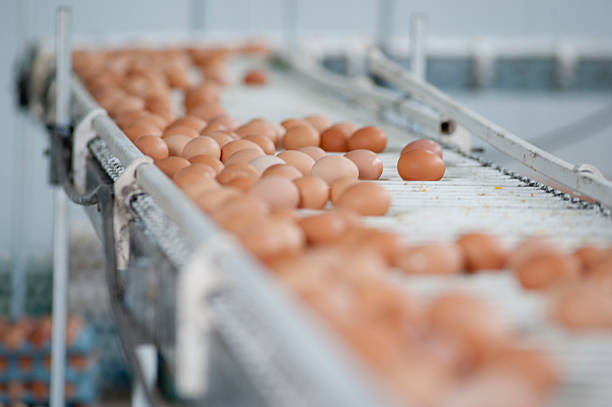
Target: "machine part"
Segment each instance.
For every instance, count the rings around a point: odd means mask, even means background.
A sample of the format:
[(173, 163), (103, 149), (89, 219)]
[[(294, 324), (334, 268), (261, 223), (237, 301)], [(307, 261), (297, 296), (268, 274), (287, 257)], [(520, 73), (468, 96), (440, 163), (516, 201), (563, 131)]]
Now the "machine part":
[(143, 386), (150, 388), (154, 385), (157, 375), (157, 351), (154, 345), (150, 344), (141, 344), (136, 346), (135, 352), (144, 377), (144, 383), (136, 382), (134, 385), (132, 396), (132, 401), (131, 405), (134, 407), (153, 407), (148, 403)]
[(89, 153), (88, 146), (89, 142), (96, 136), (96, 133), (92, 126), (92, 123), (95, 118), (100, 115), (106, 115), (106, 112), (102, 109), (96, 109), (91, 111), (77, 124), (73, 133), (72, 166), (74, 187), (77, 192), (81, 194), (86, 194), (86, 159)]
[(573, 169), (573, 165), (535, 146), (471, 111), (456, 102), (433, 86), (419, 81), (405, 71), (398, 65), (387, 58), (378, 50), (372, 50), (369, 56), (369, 66), (372, 71), (412, 95), (417, 99), (453, 119), (472, 133), (497, 149), (519, 161), (531, 170), (551, 178), (572, 189), (599, 201), (608, 207), (612, 207), (612, 182), (608, 180), (594, 177), (590, 175), (577, 173)]
[[(51, 407), (63, 407), (65, 403), (65, 395), (66, 331), (67, 305), (68, 261), (68, 210), (66, 196), (60, 186), (56, 186), (54, 192), (53, 260), (53, 289), (51, 370), (50, 403)], [(56, 13), (56, 36), (55, 40), (56, 68), (56, 86), (55, 125), (58, 128), (70, 126), (70, 102), (71, 98), (70, 87), (71, 57), (71, 9), (64, 7), (59, 7)]]
[(411, 52), (411, 57), (410, 61), (411, 65), (411, 71), (414, 77), (422, 81), (426, 80), (426, 57), (425, 40), (426, 42), (425, 33), (425, 16), (418, 14), (411, 16), (410, 46)]

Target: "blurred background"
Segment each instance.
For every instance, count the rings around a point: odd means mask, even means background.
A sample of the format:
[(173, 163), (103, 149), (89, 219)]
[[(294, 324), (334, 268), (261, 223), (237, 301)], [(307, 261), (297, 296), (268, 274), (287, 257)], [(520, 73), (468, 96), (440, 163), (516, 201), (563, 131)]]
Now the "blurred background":
[[(17, 110), (15, 86), (19, 58), (23, 57), (29, 43), (53, 35), (55, 10), (58, 5), (72, 6), (75, 35), (104, 38), (112, 35), (149, 32), (163, 38), (164, 33), (197, 32), (207, 35), (255, 36), (282, 39), (285, 32), (300, 38), (325, 36), (347, 41), (351, 38), (384, 36), (402, 48), (409, 32), (411, 15), (418, 13), (425, 17), (428, 55), (427, 79), (482, 115), (572, 163), (591, 163), (608, 176), (612, 177), (612, 162), (608, 158), (612, 145), (612, 2), (605, 0), (587, 0), (580, 2), (568, 0), (462, 0), (381, 0), (176, 0), (172, 1), (156, 0), (3, 0), (0, 5), (0, 118), (4, 131), (0, 137), (4, 154), (0, 164), (0, 294), (0, 312), (6, 314), (9, 308), (8, 290), (11, 265), (24, 266), (41, 294), (50, 291), (50, 268), (52, 213), (52, 195), (47, 183), (47, 162), (44, 156), (47, 141), (42, 128)], [(104, 294), (78, 285), (79, 278), (91, 280), (102, 262), (96, 242), (78, 237), (92, 235), (81, 209), (73, 208), (72, 241), (87, 258), (71, 259), (71, 308), (89, 310), (103, 314)], [(32, 312), (47, 312), (51, 303), (48, 297), (31, 292), (30, 298), (36, 298), (38, 303), (29, 305)], [(578, 51), (590, 54), (589, 60), (577, 62), (574, 57)], [(496, 53), (514, 56), (505, 62), (491, 59)], [(108, 321), (98, 326), (112, 334), (112, 324)], [(109, 365), (121, 365), (120, 355), (108, 361)], [(504, 158), (491, 152), (491, 157), (504, 164)], [(108, 350), (117, 345), (111, 341)]]

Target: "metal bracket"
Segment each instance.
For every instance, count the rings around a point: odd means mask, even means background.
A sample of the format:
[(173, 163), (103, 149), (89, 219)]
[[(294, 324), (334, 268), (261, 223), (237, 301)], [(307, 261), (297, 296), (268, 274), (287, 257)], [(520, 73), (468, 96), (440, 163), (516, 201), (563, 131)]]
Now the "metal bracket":
[(75, 128), (73, 138), (72, 160), (73, 180), (75, 187), (78, 193), (82, 194), (86, 193), (86, 159), (89, 153), (87, 146), (88, 144), (97, 134), (93, 127), (92, 123), (95, 118), (101, 115), (106, 115), (106, 110), (99, 108), (89, 112), (78, 124)]
[(136, 182), (136, 171), (138, 167), (144, 164), (153, 164), (153, 160), (147, 156), (142, 156), (132, 161), (115, 182), (113, 186), (115, 198), (113, 205), (114, 207), (113, 226), (115, 241), (115, 246), (117, 257), (117, 269), (124, 269), (128, 267), (130, 249), (129, 246), (129, 228), (128, 224), (133, 216), (128, 204), (131, 197), (136, 193), (141, 191)]
[(210, 347), (210, 336), (212, 332), (213, 316), (209, 308), (206, 304), (207, 299), (222, 289), (225, 284), (215, 265), (222, 254), (235, 251), (236, 244), (228, 234), (221, 234), (217, 239), (202, 243), (193, 253), (189, 260), (178, 275), (176, 288), (177, 292), (176, 315), (176, 379), (177, 389), (182, 396), (197, 398), (203, 396), (208, 388), (208, 366)]

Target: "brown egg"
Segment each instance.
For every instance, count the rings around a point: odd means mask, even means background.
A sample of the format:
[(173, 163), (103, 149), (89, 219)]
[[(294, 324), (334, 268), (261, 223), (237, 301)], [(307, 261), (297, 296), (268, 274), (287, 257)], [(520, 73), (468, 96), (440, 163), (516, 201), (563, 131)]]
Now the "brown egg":
[(270, 176), (274, 176), (283, 177), (293, 180), (302, 177), (302, 173), (297, 169), (291, 165), (283, 164), (278, 164), (268, 167), (261, 175), (262, 178)]
[(144, 109), (145, 105), (143, 100), (137, 97), (133, 96), (126, 96), (118, 99), (108, 106), (107, 110), (110, 116), (114, 118), (124, 113), (132, 111), (139, 111)]
[(183, 188), (192, 183), (200, 181), (207, 178), (214, 178), (216, 174), (214, 170), (210, 167), (203, 164), (196, 163), (192, 164), (188, 167), (181, 169), (174, 174), (173, 180), (179, 188)]
[(216, 174), (218, 174), (224, 168), (224, 164), (219, 160), (209, 155), (197, 155), (190, 158), (189, 160), (192, 164), (195, 163), (199, 163), (207, 165), (214, 169)]
[(409, 151), (418, 150), (425, 150), (437, 155), (442, 159), (443, 157), (443, 151), (439, 144), (431, 140), (425, 139), (421, 139), (410, 143), (405, 146), (400, 152), (400, 156)]
[(322, 131), (320, 137), (320, 146), (324, 151), (335, 152), (345, 152), (349, 150), (348, 145), (348, 141), (352, 133), (357, 130), (357, 126), (346, 122), (339, 122)]
[(596, 265), (607, 255), (607, 250), (601, 247), (595, 246), (584, 246), (575, 250), (574, 255), (578, 260), (580, 264), (583, 273), (587, 274), (596, 267)]
[(205, 192), (215, 189), (219, 189), (222, 188), (218, 182), (214, 178), (210, 177), (205, 179), (200, 179), (194, 182), (185, 185), (180, 187), (186, 195), (195, 200), (197, 197)]
[(202, 104), (187, 110), (188, 115), (197, 117), (207, 122), (213, 119), (214, 117), (227, 114), (226, 110), (218, 103), (214, 102), (215, 103)]
[(184, 147), (182, 151), (182, 156), (187, 159), (200, 155), (207, 155), (212, 157), (216, 159), (219, 159), (221, 155), (221, 150), (217, 142), (213, 138), (206, 136), (199, 136), (190, 140)]
[(376, 180), (381, 176), (383, 169), (383, 165), (382, 161), (378, 155), (369, 150), (364, 150), (360, 149), (351, 151), (344, 155), (348, 159), (355, 163), (359, 170), (359, 179), (364, 180)]
[(401, 155), (397, 163), (397, 169), (399, 174), (402, 179), (410, 181), (436, 181), (441, 179), (445, 172), (445, 167), (443, 161), (435, 154), (425, 150), (412, 150)]
[(288, 208), (293, 209), (297, 207), (299, 202), (299, 190), (291, 180), (285, 177), (269, 176), (268, 177), (262, 178), (252, 185), (248, 193), (262, 199), (270, 205), (272, 209), (277, 208)]
[(311, 116), (304, 117), (304, 120), (310, 124), (320, 133), (322, 132), (331, 126), (332, 126), (332, 122), (327, 118), (325, 116), (319, 115), (309, 115)]
[(202, 133), (203, 136), (207, 136), (215, 140), (218, 144), (220, 148), (222, 148), (227, 144), (230, 142), (235, 140), (236, 139), (232, 137), (232, 133), (228, 131), (215, 131), (211, 132), (206, 132)]
[(162, 140), (167, 144), (169, 151), (169, 156), (182, 156), (183, 148), (193, 139), (187, 136), (179, 134), (175, 134), (163, 138)]
[(225, 166), (230, 166), (233, 164), (241, 163), (242, 164), (248, 164), (257, 157), (265, 155), (262, 151), (254, 149), (245, 149), (237, 151), (229, 156), (225, 162)]
[(456, 243), (462, 252), (465, 264), (465, 268), (468, 272), (502, 270), (506, 264), (508, 259), (508, 250), (498, 238), (492, 235), (483, 233), (469, 233), (461, 235), (457, 240)]
[(133, 124), (135, 125), (130, 125), (126, 127), (123, 131), (126, 136), (133, 142), (141, 137), (146, 136), (154, 136), (161, 137), (162, 133), (159, 128), (151, 124)]
[(259, 173), (262, 174), (265, 170), (271, 166), (281, 164), (285, 164), (285, 161), (275, 156), (262, 155), (264, 156), (257, 157), (248, 163)]
[(324, 207), (329, 198), (329, 186), (320, 178), (312, 176), (305, 176), (294, 180), (294, 184), (297, 186), (300, 195), (299, 208), (314, 209), (320, 209)]
[(337, 179), (330, 184), (330, 199), (333, 205), (336, 206), (340, 197), (348, 187), (358, 182), (359, 181), (351, 176), (345, 177)]
[(365, 149), (370, 150), (376, 153), (380, 153), (383, 152), (387, 144), (387, 137), (384, 131), (374, 126), (367, 126), (359, 129), (352, 133), (348, 141), (348, 150), (350, 151), (360, 149)]
[(175, 175), (178, 170), (188, 167), (192, 164), (184, 158), (176, 156), (172, 156), (160, 160), (155, 162), (156, 166), (166, 175), (171, 178)]
[(243, 138), (245, 140), (250, 141), (260, 146), (265, 154), (273, 154), (276, 148), (274, 144), (270, 138), (263, 135), (250, 135)]
[(197, 196), (194, 200), (195, 204), (203, 211), (209, 213), (213, 212), (217, 208), (224, 204), (225, 201), (232, 197), (239, 196), (243, 193), (241, 191), (235, 188), (227, 187), (223, 187), (219, 188), (213, 189), (208, 190)]
[(326, 155), (325, 151), (320, 148), (321, 147), (311, 146), (304, 146), (306, 147), (299, 148), (297, 151), (303, 152), (309, 155), (315, 162)]
[(137, 139), (134, 143), (139, 150), (145, 155), (149, 156), (154, 160), (160, 160), (169, 156), (169, 150), (167, 144), (158, 136), (146, 135), (148, 136), (143, 136)]
[(199, 105), (205, 104), (209, 104), (217, 102), (219, 98), (220, 93), (220, 89), (217, 85), (207, 82), (199, 86), (189, 89), (185, 94), (185, 107), (189, 110)]
[(167, 128), (178, 127), (188, 127), (194, 130), (199, 133), (206, 127), (207, 123), (199, 118), (192, 116), (187, 116), (176, 119), (172, 123)]
[(133, 124), (148, 124), (152, 125), (156, 127), (160, 130), (162, 130), (166, 127), (167, 123), (162, 117), (156, 115), (149, 112), (143, 111), (134, 111), (128, 112), (122, 114), (115, 119), (116, 125), (123, 129)]
[(263, 155), (263, 150), (256, 144), (250, 141), (244, 140), (235, 140), (226, 144), (222, 147), (221, 154), (221, 160), (224, 162), (234, 153), (241, 150), (250, 149), (254, 149), (260, 151)]
[(401, 236), (394, 232), (386, 230), (374, 229), (370, 229), (359, 242), (360, 250), (371, 250), (378, 253), (386, 261), (387, 265), (392, 266), (399, 253), (405, 246), (404, 240)]
[(228, 198), (221, 207), (218, 207), (213, 213), (213, 218), (219, 223), (225, 226), (231, 223), (232, 219), (246, 213), (252, 216), (264, 216), (268, 214), (270, 210), (269, 206), (259, 198), (245, 194)]
[(235, 132), (242, 138), (251, 135), (261, 135), (270, 138), (275, 145), (276, 145), (279, 136), (276, 128), (273, 123), (267, 120), (261, 119), (254, 119), (242, 125), (235, 129)]
[(251, 225), (248, 229), (242, 236), (241, 241), (245, 248), (262, 261), (269, 262), (283, 256), (299, 253), (303, 248), (305, 240), (301, 229), (291, 221), (269, 217), (261, 220)]
[(440, 243), (431, 243), (422, 245), (410, 247), (403, 250), (396, 256), (395, 261), (396, 266), (404, 272), (408, 274), (456, 274), (461, 272), (463, 268), (463, 263), (462, 252), (456, 245)]
[(287, 130), (282, 140), (282, 143), (285, 149), (292, 150), (307, 146), (318, 146), (320, 139), (319, 133), (311, 126), (293, 126)]
[(242, 191), (246, 193), (255, 182), (260, 178), (259, 175), (253, 174), (248, 174), (250, 175), (241, 176), (233, 179), (226, 184), (228, 186), (237, 188)]
[(300, 125), (309, 125), (311, 124), (306, 121), (301, 119), (292, 118), (288, 119), (287, 119), (280, 123), (282, 127), (286, 130), (287, 130), (292, 127)]
[(228, 115), (224, 114), (225, 115), (220, 115), (213, 118), (208, 122), (204, 132), (219, 130), (228, 130), (232, 131), (237, 128), (241, 124), (238, 120)]
[(577, 284), (570, 284), (555, 292), (550, 304), (550, 316), (556, 321), (567, 328), (577, 331), (604, 331), (609, 332), (612, 328), (612, 301), (608, 293), (598, 289), (590, 284), (579, 283)]
[(478, 361), (488, 358), (498, 350), (505, 341), (508, 333), (503, 318), (499, 315), (487, 304), (473, 296), (457, 293), (449, 293), (437, 297), (428, 307), (427, 314), (431, 327), (442, 332), (461, 339), (471, 352), (474, 358)]
[(278, 154), (277, 157), (296, 168), (303, 174), (301, 175), (307, 176), (311, 174), (311, 171), (315, 161), (307, 154), (300, 151), (294, 150), (287, 150), (289, 151), (284, 151)]
[(577, 278), (580, 273), (580, 267), (579, 263), (575, 257), (567, 253), (551, 251), (536, 252), (527, 257), (521, 262), (514, 264), (513, 272), (521, 284), (523, 288), (530, 290), (545, 290), (564, 282)]
[(243, 177), (248, 176), (253, 176), (259, 177), (259, 174), (251, 167), (248, 164), (240, 163), (231, 166), (227, 166), (217, 175), (216, 179), (220, 184), (225, 185), (230, 182), (234, 179)]
[(325, 244), (336, 240), (347, 230), (348, 226), (346, 219), (335, 211), (329, 211), (318, 214), (306, 216), (298, 220), (297, 224), (299, 225), (303, 232), (308, 243), (315, 245)]
[(358, 179), (359, 171), (356, 165), (350, 160), (344, 157), (330, 155), (321, 158), (316, 161), (311, 171), (311, 175), (321, 178), (330, 185), (336, 180), (340, 178), (349, 177), (356, 179)]
[(146, 110), (154, 113), (161, 112), (167, 113), (172, 111), (172, 103), (171, 98), (167, 95), (156, 94), (152, 94), (145, 98), (145, 106)]
[(169, 127), (165, 129), (161, 137), (164, 138), (175, 135), (179, 135), (188, 137), (192, 139), (199, 136), (199, 132), (195, 130), (191, 127), (183, 126), (172, 126), (174, 127)]
[(268, 75), (266, 71), (262, 69), (253, 69), (244, 74), (243, 81), (244, 84), (250, 86), (261, 86), (267, 84), (268, 80)]
[(354, 211), (363, 216), (382, 216), (386, 214), (389, 209), (390, 203), (390, 193), (382, 186), (367, 181), (362, 183), (357, 183), (348, 187), (340, 196), (337, 202), (337, 207)]

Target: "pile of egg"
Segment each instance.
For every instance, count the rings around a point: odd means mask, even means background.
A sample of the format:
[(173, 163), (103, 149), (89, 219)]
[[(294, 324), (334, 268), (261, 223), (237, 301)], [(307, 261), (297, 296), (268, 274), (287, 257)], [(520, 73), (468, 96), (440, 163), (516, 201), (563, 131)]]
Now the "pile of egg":
[[(407, 293), (398, 289), (386, 278), (391, 268), (412, 274), (451, 274), (498, 270), (510, 265), (523, 285), (529, 289), (548, 289), (581, 273), (560, 271), (556, 262), (553, 271), (534, 282), (525, 270), (543, 254), (566, 256), (558, 249), (526, 255), (520, 245), (512, 254), (495, 236), (476, 232), (459, 237), (456, 242), (409, 246), (395, 232), (364, 226), (361, 216), (384, 216), (390, 207), (390, 193), (376, 181), (382, 174), (382, 161), (377, 154), (386, 150), (387, 136), (380, 128), (343, 122), (334, 123), (321, 114), (288, 119), (278, 123), (259, 117), (241, 124), (220, 103), (220, 92), (231, 82), (224, 63), (236, 52), (262, 52), (262, 47), (252, 45), (241, 48), (138, 50), (76, 53), (74, 67), (93, 96), (108, 112), (129, 139), (223, 229), (230, 232), (290, 290), (335, 330), (356, 353), (383, 377), (384, 381), (401, 400), (414, 405), (456, 405), (489, 404), (505, 393), (516, 405), (538, 405), (546, 400), (557, 382), (556, 370), (543, 352), (524, 347), (519, 338), (488, 305), (470, 296), (448, 294), (422, 305)], [(426, 139), (405, 145), (396, 164), (399, 176), (406, 181), (438, 181), (445, 171), (440, 145)], [(612, 329), (609, 303), (596, 313), (609, 316), (584, 323), (584, 316), (565, 315), (560, 304), (554, 314), (566, 325)], [(242, 80), (246, 86), (263, 86), (270, 80), (264, 70), (249, 71)], [(169, 89), (183, 89), (185, 116), (176, 118)], [(188, 72), (195, 67), (201, 71), (204, 82), (192, 84)], [(589, 305), (590, 309), (606, 301), (599, 297)], [(602, 258), (611, 259), (610, 250), (602, 252)]]

